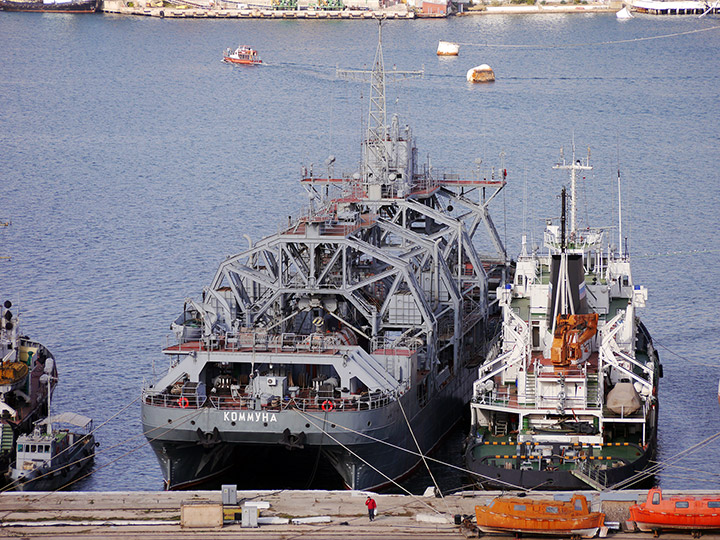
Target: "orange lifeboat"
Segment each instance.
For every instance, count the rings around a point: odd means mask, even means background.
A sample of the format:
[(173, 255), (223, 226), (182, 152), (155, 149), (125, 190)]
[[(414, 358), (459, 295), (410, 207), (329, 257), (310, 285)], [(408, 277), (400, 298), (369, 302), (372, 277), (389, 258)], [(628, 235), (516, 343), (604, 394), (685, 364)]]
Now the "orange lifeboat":
[(508, 532), (560, 536), (592, 538), (604, 524), (605, 514), (598, 512), (589, 512), (586, 498), (582, 495), (574, 494), (569, 502), (541, 499), (533, 499), (522, 497), (497, 497), (486, 506), (475, 506), (477, 526), (482, 532)]
[(704, 530), (720, 530), (720, 494), (713, 496), (672, 496), (668, 498), (663, 498), (661, 488), (652, 488), (648, 493), (646, 501), (641, 504), (631, 506), (630, 511), (631, 518), (641, 531), (657, 533), (662, 530), (681, 529), (693, 531), (697, 537)]

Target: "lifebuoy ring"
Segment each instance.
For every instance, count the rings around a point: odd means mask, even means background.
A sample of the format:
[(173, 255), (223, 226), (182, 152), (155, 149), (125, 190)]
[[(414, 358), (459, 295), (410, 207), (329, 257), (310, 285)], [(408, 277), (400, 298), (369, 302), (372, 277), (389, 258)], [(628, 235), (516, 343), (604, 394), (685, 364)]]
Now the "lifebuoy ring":
[(183, 396), (178, 399), (178, 403), (179, 407), (183, 408), (187, 408), (189, 406), (189, 402), (188, 398)]
[(334, 405), (332, 401), (330, 400), (326, 400), (322, 403), (321, 407), (323, 411), (328, 412), (332, 411), (334, 409)]

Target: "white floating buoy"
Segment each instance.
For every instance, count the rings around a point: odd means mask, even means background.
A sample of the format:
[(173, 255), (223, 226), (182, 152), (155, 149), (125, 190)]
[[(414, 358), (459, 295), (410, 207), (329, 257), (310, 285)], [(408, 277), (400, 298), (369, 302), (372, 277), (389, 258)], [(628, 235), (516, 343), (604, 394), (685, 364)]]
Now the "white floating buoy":
[(478, 83), (491, 82), (495, 81), (495, 75), (492, 69), (487, 64), (483, 64), (472, 68), (467, 72), (467, 81), (469, 82)]
[(627, 6), (623, 6), (621, 10), (616, 13), (616, 17), (619, 19), (624, 20), (628, 19), (633, 18), (633, 16), (629, 9), (628, 10)]
[(459, 52), (459, 44), (451, 42), (443, 41), (439, 41), (437, 52), (437, 56), (457, 56)]

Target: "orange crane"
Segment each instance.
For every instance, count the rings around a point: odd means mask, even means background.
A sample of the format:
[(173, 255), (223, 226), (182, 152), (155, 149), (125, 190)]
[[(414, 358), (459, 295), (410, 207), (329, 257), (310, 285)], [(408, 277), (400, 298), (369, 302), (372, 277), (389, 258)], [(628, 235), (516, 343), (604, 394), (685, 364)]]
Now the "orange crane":
[(557, 320), (551, 352), (551, 359), (554, 366), (563, 367), (567, 367), (571, 365), (571, 361), (576, 361), (582, 356), (582, 345), (594, 336), (597, 330), (598, 316), (597, 312), (589, 314), (558, 314)]

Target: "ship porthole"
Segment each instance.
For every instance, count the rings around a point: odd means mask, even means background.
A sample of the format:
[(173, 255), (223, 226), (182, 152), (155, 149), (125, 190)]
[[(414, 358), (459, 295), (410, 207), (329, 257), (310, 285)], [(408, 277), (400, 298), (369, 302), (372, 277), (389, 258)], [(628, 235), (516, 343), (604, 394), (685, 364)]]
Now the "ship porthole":
[(310, 424), (308, 423), (306, 423), (305, 426), (306, 428), (310, 428)]
[(172, 423), (172, 420), (170, 419), (167, 420), (168, 423)]
[(367, 424), (368, 427), (371, 426), (371, 421), (368, 421)]
[(191, 425), (195, 425), (195, 421), (191, 421)]
[(269, 425), (267, 424), (269, 423), (265, 422), (263, 423), (264, 427), (266, 427)]
[(331, 428), (335, 428), (337, 426), (335, 424), (331, 424)]
[(231, 423), (232, 426), (235, 426), (236, 424), (235, 420), (234, 422), (233, 420)]

